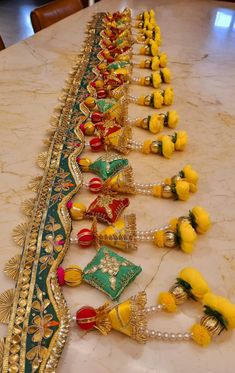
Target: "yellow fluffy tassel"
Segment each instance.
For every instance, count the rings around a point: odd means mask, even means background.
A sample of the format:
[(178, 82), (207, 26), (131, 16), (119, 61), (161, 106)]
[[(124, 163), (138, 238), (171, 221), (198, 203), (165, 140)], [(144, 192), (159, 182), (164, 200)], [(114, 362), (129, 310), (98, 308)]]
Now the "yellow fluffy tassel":
[(150, 150), (151, 152), (150, 148), (152, 141), (153, 140), (145, 140), (142, 147), (142, 152), (145, 154), (150, 154)]
[(164, 238), (165, 232), (162, 230), (160, 230), (154, 233), (154, 243), (157, 247), (162, 248), (164, 247)]
[(162, 194), (162, 187), (161, 185), (157, 185), (152, 188), (152, 193), (154, 197), (156, 197), (161, 198)]
[(175, 312), (177, 308), (174, 295), (169, 292), (161, 292), (158, 297), (158, 303), (165, 306), (164, 310), (170, 313), (171, 313)]
[(203, 347), (205, 347), (209, 345), (211, 341), (211, 337), (209, 333), (205, 327), (199, 324), (194, 324), (191, 329), (192, 337), (193, 340), (199, 345)]

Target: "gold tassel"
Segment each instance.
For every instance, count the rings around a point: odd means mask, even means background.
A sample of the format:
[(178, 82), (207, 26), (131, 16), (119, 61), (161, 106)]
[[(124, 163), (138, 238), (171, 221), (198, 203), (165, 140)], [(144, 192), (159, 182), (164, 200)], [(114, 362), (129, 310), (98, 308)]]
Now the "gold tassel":
[(96, 310), (97, 313), (96, 318), (96, 323), (95, 328), (99, 330), (103, 335), (106, 335), (111, 331), (112, 327), (111, 322), (108, 316), (108, 313), (110, 309), (110, 305), (109, 302), (106, 302), (105, 304), (97, 309)]
[(18, 224), (14, 229), (12, 235), (14, 242), (19, 246), (23, 247), (26, 237), (26, 236), (28, 232), (28, 227), (29, 229), (28, 223), (20, 223), (22, 224)]
[(147, 321), (146, 317), (145, 308), (147, 301), (147, 297), (145, 291), (141, 291), (143, 292), (140, 292), (136, 295), (131, 297), (131, 320), (130, 322), (132, 326), (132, 338), (141, 343), (146, 343), (147, 339), (146, 334), (142, 331), (146, 329), (147, 325)]
[(8, 290), (7, 290), (1, 294), (0, 295), (0, 322), (6, 324), (9, 322), (11, 310), (14, 298), (14, 290), (12, 289)]
[(0, 338), (0, 371), (2, 371), (3, 363), (4, 354), (5, 344), (5, 338)]
[(47, 161), (47, 157), (48, 155), (46, 151), (45, 151), (41, 153), (40, 153), (37, 158), (37, 164), (41, 169), (45, 169)]
[(27, 200), (26, 200), (21, 203), (21, 207), (22, 211), (26, 216), (31, 217), (32, 215), (32, 214), (34, 207), (36, 199), (35, 198), (31, 198)]
[(113, 247), (118, 248), (123, 251), (128, 252), (135, 250), (137, 250), (137, 237), (136, 218), (135, 214), (131, 214), (125, 216), (117, 221), (112, 225), (102, 230), (100, 234), (94, 233), (97, 238), (97, 243), (105, 243)]
[(130, 194), (134, 194), (136, 193), (136, 189), (134, 184), (133, 171), (132, 167), (130, 166), (126, 166), (126, 167), (117, 172), (113, 177), (111, 177), (104, 182), (103, 187), (105, 191), (106, 187), (108, 190)]
[(16, 255), (13, 257), (9, 259), (4, 268), (4, 274), (13, 280), (16, 281), (18, 277), (20, 261), (21, 259), (21, 255)]
[(32, 178), (28, 185), (28, 188), (33, 191), (37, 193), (39, 192), (42, 180), (43, 177), (41, 176), (37, 176), (33, 178)]

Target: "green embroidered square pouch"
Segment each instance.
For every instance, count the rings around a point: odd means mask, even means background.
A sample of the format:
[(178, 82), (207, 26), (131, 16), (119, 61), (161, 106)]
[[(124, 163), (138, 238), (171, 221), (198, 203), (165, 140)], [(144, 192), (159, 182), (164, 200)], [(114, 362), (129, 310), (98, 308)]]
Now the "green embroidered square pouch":
[(117, 254), (111, 250), (104, 246), (99, 249), (99, 250), (95, 256), (89, 264), (84, 268), (83, 273), (83, 280), (98, 289), (104, 292), (114, 300), (118, 298), (124, 290), (136, 277), (142, 270), (141, 266), (137, 266), (123, 257)]
[(103, 156), (99, 158), (90, 165), (89, 169), (100, 177), (104, 180), (112, 176), (118, 171), (124, 167), (128, 165), (128, 160), (123, 158), (116, 155), (110, 155), (109, 157), (105, 157)]

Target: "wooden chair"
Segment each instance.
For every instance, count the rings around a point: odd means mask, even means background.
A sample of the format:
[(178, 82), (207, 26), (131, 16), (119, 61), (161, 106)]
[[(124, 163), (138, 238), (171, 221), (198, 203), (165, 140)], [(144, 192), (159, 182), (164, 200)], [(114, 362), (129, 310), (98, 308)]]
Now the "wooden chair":
[(3, 41), (0, 35), (0, 51), (6, 48), (5, 47), (5, 46)]
[(49, 26), (82, 9), (83, 9), (83, 4), (82, 6), (81, 0), (55, 0), (51, 2), (35, 9), (30, 14), (32, 26), (35, 33)]

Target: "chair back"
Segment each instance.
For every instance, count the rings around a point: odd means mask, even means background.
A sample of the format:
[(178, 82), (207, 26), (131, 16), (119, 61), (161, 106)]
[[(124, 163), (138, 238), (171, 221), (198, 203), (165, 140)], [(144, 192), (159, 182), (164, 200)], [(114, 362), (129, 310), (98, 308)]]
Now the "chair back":
[(32, 26), (35, 33), (49, 26), (84, 8), (80, 0), (55, 0), (51, 2), (35, 9), (30, 14)]

